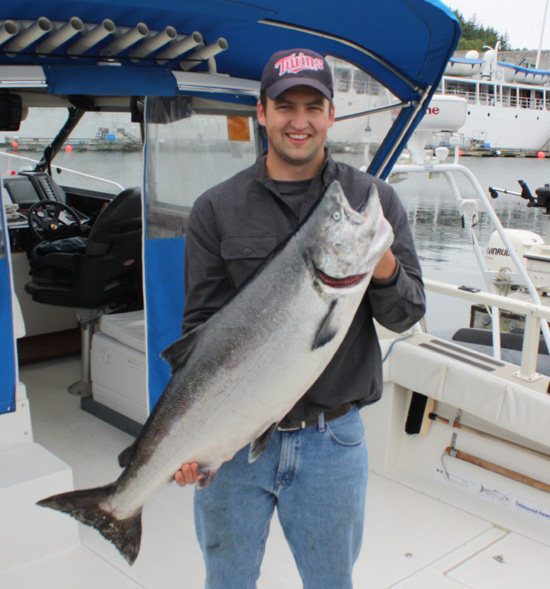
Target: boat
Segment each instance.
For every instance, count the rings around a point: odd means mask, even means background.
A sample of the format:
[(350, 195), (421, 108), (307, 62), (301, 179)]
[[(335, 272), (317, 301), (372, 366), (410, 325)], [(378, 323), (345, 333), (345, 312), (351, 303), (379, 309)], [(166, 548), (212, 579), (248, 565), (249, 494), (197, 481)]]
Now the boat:
[[(131, 568), (101, 536), (64, 515), (36, 507), (36, 501), (54, 493), (111, 482), (120, 472), (115, 458), (129, 443), (157, 401), (170, 372), (158, 353), (179, 336), (183, 296), (183, 258), (186, 218), (193, 201), (202, 191), (254, 161), (264, 144), (254, 117), (260, 77), (266, 58), (282, 47), (308, 47), (346, 61), (383, 86), (391, 99), (368, 112), (344, 113), (373, 119), (370, 128), (381, 133), (378, 116), (387, 123), (384, 137), (359, 137), (368, 171), (384, 179), (399, 172), (400, 155), (419, 127), (459, 38), (459, 26), (451, 11), (437, 0), (391, 0), (375, 5), (349, 0), (337, 5), (280, 0), (259, 5), (209, 0), (177, 4), (162, 0), (151, 6), (130, 0), (109, 4), (94, 0), (72, 3), (52, 2), (3, 5), (0, 32), (0, 129), (13, 135), (28, 108), (53, 109), (65, 114), (58, 133), (38, 160), (5, 151), (0, 156), (3, 200), (0, 247), (0, 360), (3, 376), (0, 386), (0, 587), (23, 589), (35, 584), (60, 589), (79, 587), (155, 588), (198, 587), (204, 584), (204, 569), (193, 529), (192, 489), (168, 485), (145, 504), (142, 552)], [(550, 319), (545, 306), (426, 280), (428, 291), (447, 293), (451, 312), (456, 297), (527, 312), (526, 345), (518, 365), (470, 350), (417, 327), (404, 335), (379, 330), (385, 371), (383, 399), (362, 412), (371, 457), (365, 543), (354, 572), (356, 587), (511, 589), (519, 586), (546, 588), (550, 572), (549, 419), (549, 378), (537, 372), (534, 340), (540, 319)], [(97, 113), (123, 113), (142, 128), (144, 140), (138, 173), (126, 177), (117, 154), (107, 153), (104, 180), (92, 169), (75, 172), (55, 159), (80, 122)], [(259, 581), (260, 589), (300, 588), (301, 580), (278, 523), (273, 522)], [(444, 145), (429, 156), (423, 143), (409, 164), (428, 174), (445, 173)], [(46, 268), (33, 256), (38, 239), (54, 245), (60, 231), (76, 250), (45, 251)], [(109, 249), (98, 245), (107, 233), (125, 246), (113, 277), (107, 274)], [(75, 248), (84, 236), (88, 254)], [(71, 281), (83, 266), (80, 287)]]
[(436, 95), (464, 97), (468, 104), (468, 115), (461, 132), (460, 146), (465, 152), (489, 155), (525, 155), (536, 156), (539, 152), (548, 153), (550, 134), (550, 71), (508, 63), (499, 59), (500, 42), (493, 48), (488, 48), (481, 58), (476, 50), (468, 51), (464, 57), (454, 56), (450, 59)]

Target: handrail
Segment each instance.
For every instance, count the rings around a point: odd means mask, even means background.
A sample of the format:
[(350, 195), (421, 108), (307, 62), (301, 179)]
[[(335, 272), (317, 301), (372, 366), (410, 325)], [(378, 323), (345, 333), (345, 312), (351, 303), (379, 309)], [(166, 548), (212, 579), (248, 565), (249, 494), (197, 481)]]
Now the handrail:
[(496, 306), (504, 310), (517, 314), (532, 316), (550, 321), (550, 307), (483, 291), (467, 290), (460, 286), (427, 278), (423, 278), (426, 289), (434, 293), (452, 296), (459, 298), (478, 304), (490, 306)]
[[(482, 105), (489, 105), (491, 106), (500, 105), (507, 108), (518, 108), (532, 110), (544, 110), (544, 99), (539, 97), (532, 97), (512, 95), (506, 95), (502, 96), (480, 91), (479, 93), (461, 88), (450, 87), (445, 89), (444, 95), (455, 95), (466, 99), (469, 103), (474, 104), (478, 103)], [(550, 108), (548, 95), (546, 101), (546, 110)], [(543, 88), (539, 91), (546, 90), (548, 88)], [(538, 90), (534, 86), (532, 90)]]
[[(116, 186), (119, 190), (123, 190), (124, 186), (114, 181), (81, 172), (60, 166), (56, 165), (55, 167), (60, 170), (87, 178), (95, 180)], [(12, 158), (23, 160), (37, 164), (38, 160), (22, 156), (17, 155), (9, 152), (4, 152), (0, 150), (0, 155), (6, 156)]]
[[(452, 173), (457, 172), (466, 176), (480, 201), (484, 204), (487, 214), (502, 240), (510, 255), (534, 303), (540, 306), (541, 302), (538, 292), (513, 246), (496, 213), (475, 175), (465, 166), (455, 163), (442, 163), (437, 160), (428, 164), (404, 164), (394, 166), (392, 173), (401, 173), (414, 172), (418, 173), (435, 172), (441, 172), (448, 182), (453, 196), (459, 203), (464, 201), (453, 178)], [(547, 346), (550, 351), (550, 330), (547, 321), (541, 321), (540, 327)], [(473, 237), (473, 231), (471, 227), (470, 232)], [(455, 153), (455, 161), (458, 156)]]
[(550, 321), (550, 308), (540, 304), (526, 302), (495, 294), (479, 291), (466, 290), (459, 286), (430, 279), (424, 278), (425, 289), (434, 293), (450, 296), (478, 304), (494, 307), (526, 316), (520, 370), (513, 375), (518, 378), (529, 381), (537, 380), (540, 376), (536, 371), (537, 359), (540, 337), (539, 322), (544, 321)]
[[(453, 176), (453, 172), (461, 173), (468, 179), (478, 198), (483, 204), (489, 218), (497, 231), (509, 253), (532, 299), (533, 303), (523, 303), (527, 307), (522, 307), (521, 314), (526, 313), (526, 320), (521, 368), (518, 377), (530, 380), (538, 378), (536, 371), (537, 356), (541, 330), (548, 349), (550, 350), (550, 330), (548, 322), (550, 318), (550, 312), (547, 316), (537, 309), (546, 309), (542, 305), (539, 295), (519, 256), (515, 250), (495, 211), (474, 174), (466, 167), (457, 163), (458, 155), (456, 149), (454, 163), (445, 163), (433, 158), (430, 163), (418, 164), (400, 164), (394, 166), (392, 173), (412, 173), (440, 172), (447, 180), (453, 196), (458, 203), (462, 203), (466, 201), (461, 195)], [(493, 345), (495, 356), (500, 358), (500, 331), (498, 315), (493, 310), (500, 308), (509, 309), (510, 304), (519, 304), (517, 300), (509, 300), (505, 297), (500, 297), (494, 305), (489, 304), (492, 310), (493, 319)], [(487, 270), (480, 253), (475, 248), (479, 248), (472, 226), (467, 224), (470, 233), (470, 237), (483, 275), (486, 280)], [(483, 293), (489, 296), (500, 296)]]

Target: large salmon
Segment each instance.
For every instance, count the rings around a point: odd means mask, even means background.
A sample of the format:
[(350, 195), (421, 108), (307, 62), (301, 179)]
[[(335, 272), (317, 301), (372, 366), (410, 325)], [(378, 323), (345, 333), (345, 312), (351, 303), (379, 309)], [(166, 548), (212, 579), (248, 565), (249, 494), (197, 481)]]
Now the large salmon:
[(186, 462), (197, 462), (203, 477), (197, 485), (202, 488), (211, 481), (219, 467), (250, 442), (250, 461), (255, 460), (266, 446), (276, 426), (321, 374), (342, 342), (368, 286), (374, 267), (393, 239), (392, 228), (384, 217), (375, 184), (358, 212), (351, 208), (339, 183), (334, 181), (298, 229), (275, 250), (237, 294), (204, 324), (173, 343), (162, 354), (172, 367), (172, 378), (135, 442), (120, 458), (125, 469), (116, 481), (103, 487), (65, 493), (42, 500), (37, 504), (65, 512), (93, 527), (114, 544), (131, 565), (135, 560), (140, 549), (142, 507), (148, 497), (172, 480), (175, 472)]

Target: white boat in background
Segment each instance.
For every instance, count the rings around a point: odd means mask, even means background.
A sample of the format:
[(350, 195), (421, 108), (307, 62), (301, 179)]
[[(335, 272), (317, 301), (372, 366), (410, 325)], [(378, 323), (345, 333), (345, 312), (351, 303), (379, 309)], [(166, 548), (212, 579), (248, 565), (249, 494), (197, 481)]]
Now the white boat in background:
[(528, 151), (532, 152), (547, 151), (550, 138), (550, 71), (523, 67), (499, 61), (499, 42), (494, 49), (488, 49), (481, 59), (477, 51), (469, 51), (465, 57), (452, 57), (448, 64), (436, 95), (464, 97), (468, 104), (468, 113), (464, 125), (460, 131), (463, 137), (461, 147), (465, 149), (481, 148), (495, 150), (511, 150), (515, 152)]

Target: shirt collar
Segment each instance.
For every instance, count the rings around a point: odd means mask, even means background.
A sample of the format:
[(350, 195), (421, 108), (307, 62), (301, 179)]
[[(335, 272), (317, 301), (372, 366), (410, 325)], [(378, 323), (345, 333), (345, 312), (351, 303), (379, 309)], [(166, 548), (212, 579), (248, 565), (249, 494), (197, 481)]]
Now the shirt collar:
[[(321, 169), (317, 175), (313, 179), (312, 184), (321, 189), (325, 189), (329, 185), (336, 175), (336, 163), (333, 159), (328, 150), (325, 147), (325, 160)], [(273, 181), (267, 174), (266, 167), (266, 163), (267, 151), (265, 151), (256, 159), (254, 172), (255, 178), (262, 184), (271, 191), (277, 194), (277, 190)]]

